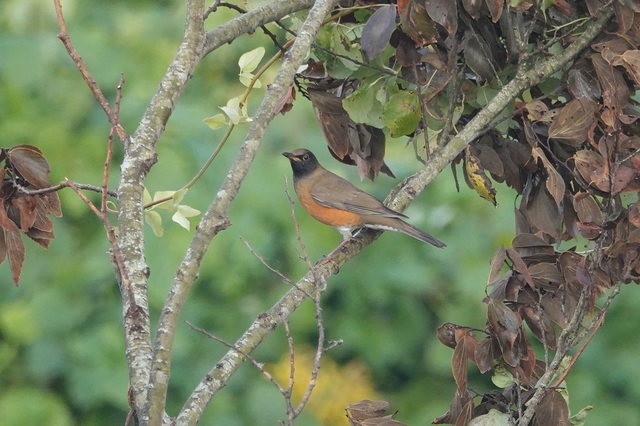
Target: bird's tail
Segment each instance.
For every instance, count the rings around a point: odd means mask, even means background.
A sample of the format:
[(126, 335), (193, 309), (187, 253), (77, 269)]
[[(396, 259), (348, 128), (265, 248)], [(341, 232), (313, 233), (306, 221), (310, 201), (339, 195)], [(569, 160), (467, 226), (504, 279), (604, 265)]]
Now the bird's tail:
[(395, 217), (391, 224), (386, 224), (366, 225), (370, 227), (385, 230), (390, 230), (403, 233), (404, 234), (426, 243), (430, 244), (438, 248), (442, 248), (446, 247), (446, 244), (432, 236), (413, 226)]

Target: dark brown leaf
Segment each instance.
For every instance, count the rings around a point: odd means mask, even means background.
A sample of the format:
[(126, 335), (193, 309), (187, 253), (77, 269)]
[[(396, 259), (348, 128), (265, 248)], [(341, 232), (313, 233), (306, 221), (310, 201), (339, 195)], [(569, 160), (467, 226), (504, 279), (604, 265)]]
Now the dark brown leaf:
[(20, 279), (22, 267), (25, 256), (25, 252), (24, 245), (19, 232), (5, 231), (5, 240), (7, 248), (7, 257), (8, 257), (13, 280), (16, 286), (17, 286)]
[(463, 407), (472, 399), (468, 392), (465, 392), (462, 396), (456, 391), (453, 399), (451, 403), (448, 411), (443, 415), (433, 420), (431, 424), (454, 424), (457, 419), (463, 411)]
[(448, 34), (452, 35), (456, 32), (458, 20), (457, 7), (457, 2), (448, 0), (430, 0), (425, 3), (427, 13), (432, 20), (444, 27)]
[(416, 0), (408, 0), (405, 5), (400, 11), (401, 30), (412, 39), (418, 46), (422, 46), (427, 43), (433, 43), (437, 41), (438, 32), (433, 21), (428, 15), (423, 2)]
[(0, 264), (3, 263), (6, 258), (7, 254), (7, 245), (5, 239), (5, 230), (1, 228), (0, 229)]
[(480, 10), (482, 5), (482, 0), (462, 0), (462, 5), (465, 10), (472, 18), (477, 19)]
[[(35, 223), (37, 214), (36, 207), (36, 201), (35, 197), (21, 195), (12, 199), (12, 207), (16, 209), (19, 219), (17, 224), (23, 232), (27, 232), (33, 225)], [(11, 218), (11, 213), (9, 213)]]
[(494, 282), (498, 274), (504, 265), (506, 258), (506, 251), (505, 246), (501, 245), (494, 255), (491, 261), (490, 266), (490, 271), (488, 280), (488, 284)]
[(560, 174), (550, 162), (540, 147), (535, 147), (532, 151), (533, 158), (541, 161), (545, 170), (547, 175), (546, 182), (546, 188), (553, 198), (558, 206), (559, 208), (564, 198), (565, 190), (565, 184)]
[(590, 128), (595, 122), (595, 113), (598, 107), (597, 103), (590, 99), (582, 98), (584, 99), (574, 99), (561, 108), (558, 115), (549, 128), (549, 137), (569, 144), (573, 146), (578, 147), (586, 141), (588, 132)]
[(436, 335), (439, 341), (445, 345), (453, 349), (456, 347), (456, 336), (455, 331), (460, 326), (450, 323), (444, 323), (436, 329)]
[(496, 337), (502, 353), (503, 360), (509, 365), (513, 367), (518, 367), (519, 361), (514, 346), (520, 330), (520, 321), (514, 312), (501, 301), (491, 300), (488, 303), (488, 321), (491, 328)]
[(361, 41), (362, 50), (366, 61), (371, 61), (381, 53), (388, 44), (391, 36), (395, 28), (396, 12), (396, 6), (391, 4), (391, 5), (380, 7), (372, 14), (362, 30)]
[(540, 288), (547, 291), (555, 291), (564, 281), (563, 277), (555, 263), (541, 262), (530, 265), (528, 269), (534, 282), (536, 288)]
[(539, 426), (569, 426), (569, 410), (566, 401), (558, 391), (549, 389), (536, 408), (535, 413), (536, 424)]
[(458, 342), (454, 350), (452, 362), (452, 370), (454, 379), (458, 389), (458, 393), (463, 394), (467, 389), (467, 376), (468, 372), (467, 365), (468, 355), (466, 351), (465, 339), (458, 341)]
[(481, 374), (483, 374), (492, 369), (494, 364), (494, 360), (500, 356), (500, 348), (496, 339), (491, 336), (487, 336), (476, 345), (475, 357), (478, 368)]
[(577, 99), (586, 98), (596, 100), (600, 98), (602, 91), (593, 69), (587, 61), (582, 60), (578, 65), (574, 65), (568, 74), (567, 83), (567, 87), (571, 94)]
[(588, 185), (592, 185), (602, 191), (609, 192), (611, 187), (609, 175), (609, 168), (608, 164), (600, 154), (592, 150), (585, 150), (587, 149), (578, 151), (574, 155), (575, 166), (580, 175)]
[(493, 23), (495, 23), (499, 20), (502, 13), (504, 2), (503, 0), (485, 0), (485, 2), (490, 13), (492, 18)]
[(506, 251), (507, 256), (511, 261), (513, 265), (513, 269), (519, 273), (527, 284), (532, 287), (535, 287), (534, 283), (527, 266), (521, 257), (515, 249), (509, 247)]
[(19, 145), (6, 150), (6, 155), (11, 165), (20, 176), (32, 186), (37, 189), (45, 188), (50, 186), (48, 176), (50, 169), (48, 163), (38, 148), (30, 145)]

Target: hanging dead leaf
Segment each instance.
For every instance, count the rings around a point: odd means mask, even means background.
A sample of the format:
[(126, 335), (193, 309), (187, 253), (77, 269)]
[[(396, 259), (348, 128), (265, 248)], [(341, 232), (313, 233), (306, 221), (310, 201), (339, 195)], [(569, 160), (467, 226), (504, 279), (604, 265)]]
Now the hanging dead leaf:
[(485, 3), (487, 6), (491, 15), (493, 23), (497, 23), (501, 16), (504, 4), (504, 0), (485, 0)]
[(549, 128), (549, 138), (557, 139), (572, 146), (579, 147), (586, 141), (588, 132), (590, 128), (595, 122), (595, 113), (598, 107), (597, 103), (590, 99), (582, 98), (584, 99), (574, 99), (561, 108), (558, 115)]
[(425, 7), (428, 15), (433, 21), (445, 28), (445, 29), (450, 36), (456, 33), (458, 23), (457, 2), (448, 0), (431, 0), (425, 3)]
[(560, 174), (547, 158), (545, 154), (540, 147), (535, 147), (532, 151), (533, 158), (542, 162), (547, 175), (545, 182), (547, 191), (549, 192), (559, 208), (564, 198), (565, 192), (565, 184)]
[(434, 23), (427, 13), (424, 3), (417, 0), (408, 0), (400, 12), (400, 21), (402, 31), (412, 39), (418, 46), (422, 46), (428, 43), (433, 43), (437, 41), (438, 33)]
[(7, 248), (7, 257), (8, 257), (14, 283), (17, 286), (20, 279), (23, 263), (25, 258), (25, 249), (20, 234), (17, 232), (5, 231), (5, 240)]
[(39, 149), (30, 145), (20, 145), (4, 150), (8, 162), (7, 167), (11, 170), (15, 170), (19, 176), (35, 188), (38, 189), (49, 187), (48, 175), (50, 171), (49, 165)]
[(600, 154), (592, 150), (579, 150), (574, 155), (575, 167), (582, 178), (583, 178), (587, 185), (592, 185), (598, 189), (605, 192), (609, 192), (611, 185), (610, 186), (609, 169), (608, 164)]
[(568, 426), (571, 424), (569, 420), (569, 411), (566, 400), (564, 398), (558, 391), (549, 389), (536, 408), (535, 411), (536, 424), (540, 426)]
[(465, 180), (470, 188), (474, 189), (481, 197), (491, 202), (495, 206), (497, 206), (496, 196), (496, 192), (490, 180), (486, 175), (478, 157), (473, 153), (469, 145), (465, 150), (464, 165), (464, 174)]
[(499, 344), (503, 359), (509, 366), (516, 367), (519, 362), (514, 345), (520, 329), (520, 321), (514, 312), (501, 301), (491, 300), (488, 303), (488, 322)]

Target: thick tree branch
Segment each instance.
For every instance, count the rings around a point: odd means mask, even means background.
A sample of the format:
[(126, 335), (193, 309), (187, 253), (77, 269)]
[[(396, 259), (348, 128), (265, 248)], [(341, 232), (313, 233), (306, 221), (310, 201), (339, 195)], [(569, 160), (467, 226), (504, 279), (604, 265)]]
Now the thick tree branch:
[[(198, 231), (177, 274), (162, 315), (158, 339), (166, 339), (163, 348), (170, 348), (178, 316), (187, 293), (195, 278), (196, 271), (211, 240), (227, 223), (227, 213), (254, 159), (267, 126), (278, 112), (277, 106), (290, 88), (293, 83), (296, 71), (306, 58), (312, 43), (325, 17), (333, 6), (333, 0), (318, 0), (310, 11), (291, 48), (285, 56), (281, 67), (273, 82), (269, 87), (236, 158), (214, 201), (204, 215), (198, 227)], [(218, 388), (205, 378), (195, 390), (185, 404), (176, 421), (180, 424), (195, 424)], [(234, 372), (245, 358), (231, 350), (235, 365)], [(226, 381), (215, 384), (223, 386)]]
[[(147, 282), (149, 271), (144, 254), (144, 215), (142, 202), (145, 177), (156, 160), (156, 144), (177, 101), (200, 60), (205, 33), (203, 20), (204, 0), (188, 0), (184, 38), (178, 50), (149, 106), (136, 130), (125, 144), (125, 156), (121, 166), (121, 181), (118, 189), (120, 206), (118, 218), (120, 231), (119, 244), (135, 298), (136, 307), (131, 307), (127, 298), (123, 298), (126, 355), (130, 374), (130, 384), (133, 395), (133, 405), (140, 424), (160, 424), (158, 417), (148, 419), (148, 398), (163, 407), (163, 402), (157, 402), (158, 394), (163, 398), (162, 389), (149, 388), (152, 355), (147, 293)], [(134, 316), (127, 314), (134, 311), (139, 313)]]
[(278, 20), (291, 13), (310, 8), (314, 4), (314, 0), (285, 0), (270, 3), (248, 12), (228, 22), (217, 27), (207, 33), (205, 44), (203, 51), (203, 56), (223, 45), (230, 43), (241, 35), (254, 32), (258, 28), (268, 23)]
[[(492, 101), (457, 135), (444, 147), (435, 153), (425, 168), (401, 182), (387, 198), (387, 205), (401, 212), (437, 175), (443, 169), (497, 117), (507, 105), (524, 91), (548, 77), (574, 58), (582, 50), (587, 47), (590, 42), (604, 27), (614, 13), (606, 9), (581, 36), (561, 54), (535, 66), (529, 71), (517, 77), (502, 88)], [(332, 275), (338, 272), (343, 265), (371, 243), (381, 234), (377, 231), (366, 230), (357, 237), (347, 241), (298, 281), (288, 293), (270, 309), (257, 317), (248, 329), (233, 346), (245, 353), (250, 353), (279, 325), (283, 323), (314, 291)], [(243, 354), (231, 349), (211, 370), (192, 394), (178, 419), (196, 418), (200, 413), (199, 402), (207, 401), (226, 384), (231, 376), (244, 361)], [(249, 142), (252, 147), (258, 141), (246, 140), (244, 150)], [(242, 152), (238, 159), (243, 165)]]

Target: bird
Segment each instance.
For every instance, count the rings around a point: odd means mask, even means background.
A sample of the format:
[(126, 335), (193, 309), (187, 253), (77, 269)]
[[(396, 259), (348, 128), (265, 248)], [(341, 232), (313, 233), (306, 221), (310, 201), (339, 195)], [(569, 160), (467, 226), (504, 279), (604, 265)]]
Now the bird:
[(342, 235), (344, 240), (351, 238), (354, 230), (362, 228), (369, 228), (378, 230), (399, 232), (439, 248), (447, 247), (443, 242), (404, 221), (406, 216), (387, 207), (376, 198), (356, 187), (348, 181), (321, 166), (313, 153), (306, 149), (297, 149), (291, 152), (285, 152), (281, 154), (289, 159), (293, 172), (293, 178), (294, 188), (303, 208), (314, 218), (322, 223), (335, 227)]

